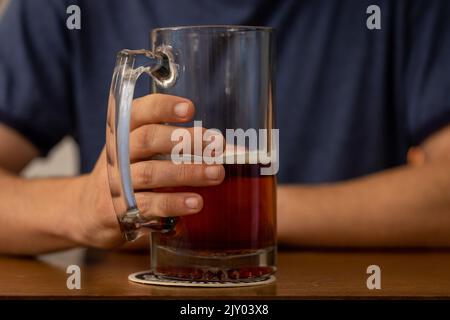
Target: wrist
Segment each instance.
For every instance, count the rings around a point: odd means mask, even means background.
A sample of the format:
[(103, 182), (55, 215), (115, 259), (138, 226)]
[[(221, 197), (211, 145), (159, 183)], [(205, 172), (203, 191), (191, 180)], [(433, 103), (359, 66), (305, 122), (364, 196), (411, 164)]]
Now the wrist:
[(81, 245), (85, 245), (87, 243), (86, 236), (87, 232), (86, 225), (83, 221), (82, 215), (88, 213), (89, 204), (86, 204), (87, 200), (85, 195), (88, 177), (88, 175), (84, 175), (72, 178), (71, 179), (70, 184), (67, 184), (68, 188), (66, 189), (65, 198), (67, 211), (64, 214), (64, 218), (61, 223), (61, 227), (57, 228), (60, 232), (59, 236), (66, 238), (66, 239)]

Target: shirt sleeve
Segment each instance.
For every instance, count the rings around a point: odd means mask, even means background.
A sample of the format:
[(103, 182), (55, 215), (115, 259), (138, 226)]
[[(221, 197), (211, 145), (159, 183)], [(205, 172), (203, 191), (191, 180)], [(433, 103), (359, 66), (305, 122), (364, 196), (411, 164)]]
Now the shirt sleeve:
[(407, 36), (406, 57), (406, 83), (405, 90), (407, 113), (407, 124), (410, 136), (413, 144), (419, 144), (431, 134), (446, 125), (450, 123), (450, 1), (414, 1), (406, 2), (410, 5), (408, 18), (409, 20), (405, 32)]
[(70, 89), (69, 54), (67, 34), (65, 19), (66, 11), (64, 5), (65, 1), (31, 0), (12, 0), (0, 20), (0, 121), (18, 132), (35, 145), (40, 151), (43, 156), (66, 135), (72, 132), (71, 103), (72, 99)]

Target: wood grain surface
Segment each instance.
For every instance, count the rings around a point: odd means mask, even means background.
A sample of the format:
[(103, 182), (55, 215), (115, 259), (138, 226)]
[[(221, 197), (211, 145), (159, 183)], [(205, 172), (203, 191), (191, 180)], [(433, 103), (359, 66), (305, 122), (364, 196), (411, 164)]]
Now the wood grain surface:
[[(263, 286), (238, 288), (183, 288), (165, 287), (132, 283), (127, 280), (128, 274), (149, 268), (149, 255), (111, 252), (90, 252), (78, 260), (82, 273), (80, 290), (68, 290), (66, 286), (66, 265), (74, 262), (62, 260), (51, 263), (35, 259), (24, 259), (8, 257), (0, 257), (0, 298), (102, 298), (159, 299), (163, 298), (176, 299), (243, 299), (305, 299), (328, 298), (374, 298), (378, 297), (399, 298), (450, 298), (450, 252), (363, 252), (291, 251), (279, 253), (277, 277), (276, 283)], [(368, 290), (366, 286), (367, 275), (366, 268), (373, 264), (379, 265), (382, 271), (381, 290)]]

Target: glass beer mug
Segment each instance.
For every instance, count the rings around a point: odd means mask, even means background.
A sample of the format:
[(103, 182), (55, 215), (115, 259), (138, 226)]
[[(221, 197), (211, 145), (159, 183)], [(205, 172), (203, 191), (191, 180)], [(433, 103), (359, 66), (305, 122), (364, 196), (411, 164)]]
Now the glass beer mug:
[[(123, 50), (118, 55), (111, 87), (107, 126), (107, 149), (109, 182), (115, 210), (122, 230), (128, 241), (150, 232), (151, 242), (151, 269), (156, 276), (167, 279), (207, 282), (248, 282), (265, 280), (276, 271), (276, 211), (277, 131), (274, 127), (274, 87), (273, 83), (274, 59), (274, 48), (273, 29), (264, 27), (224, 26), (198, 26), (154, 29), (151, 33), (152, 50)], [(218, 186), (164, 188), (153, 192), (196, 192), (204, 198), (204, 208), (197, 214), (180, 217), (142, 219), (136, 204), (130, 173), (129, 142), (130, 118), (135, 82), (143, 72), (151, 76), (153, 93), (169, 94), (187, 98), (193, 101), (195, 108), (194, 121), (180, 126), (194, 126), (196, 121), (201, 121), (201, 127), (217, 130), (226, 138), (224, 151), (215, 156), (214, 160), (225, 165), (225, 180)], [(170, 155), (158, 155), (153, 161), (169, 161), (174, 158)], [(184, 155), (182, 159), (193, 159), (192, 154), (189, 158)]]

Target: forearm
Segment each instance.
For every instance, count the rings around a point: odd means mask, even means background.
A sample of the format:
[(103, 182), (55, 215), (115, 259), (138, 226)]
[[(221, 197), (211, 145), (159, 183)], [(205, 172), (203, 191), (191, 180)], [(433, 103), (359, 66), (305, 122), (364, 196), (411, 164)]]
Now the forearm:
[(41, 253), (69, 248), (77, 245), (72, 236), (77, 232), (77, 214), (79, 214), (80, 192), (82, 188), (82, 178), (41, 179), (26, 179), (0, 172), (0, 253), (32, 255)]
[(278, 221), (279, 239), (281, 244), (292, 245), (342, 247), (450, 247), (450, 161), (441, 161), (417, 167), (406, 166), (342, 183), (313, 186), (280, 186), (278, 194)]

